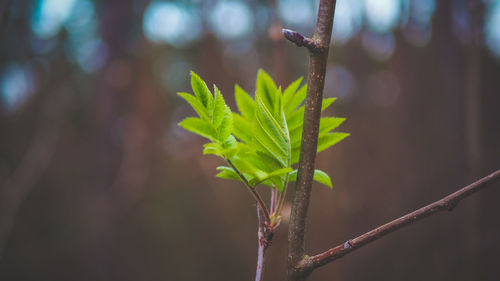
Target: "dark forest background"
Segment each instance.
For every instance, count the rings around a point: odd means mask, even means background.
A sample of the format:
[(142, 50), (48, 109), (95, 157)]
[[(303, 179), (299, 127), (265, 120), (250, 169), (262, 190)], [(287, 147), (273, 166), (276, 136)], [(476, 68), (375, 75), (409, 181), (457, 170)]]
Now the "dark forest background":
[[(264, 68), (282, 86), (307, 73), (307, 51), (283, 40), (280, 29), (284, 26), (311, 35), (318, 1), (293, 0), (253, 1), (43, 0), (2, 0), (0, 10), (0, 280), (253, 280), (257, 247), (255, 204), (240, 183), (215, 178), (215, 167), (222, 163), (214, 157), (201, 155), (204, 140), (179, 128), (176, 123), (194, 112), (174, 93), (189, 90), (189, 70), (195, 71), (210, 84), (215, 83), (234, 110), (234, 83), (252, 93), (257, 69)], [(307, 251), (314, 254), (441, 197), (500, 167), (500, 1), (460, 0), (338, 0), (324, 96), (340, 97), (327, 113), (348, 118), (340, 129), (352, 136), (319, 156), (316, 166), (332, 175), (334, 189), (314, 185), (307, 235)], [(315, 272), (309, 280), (496, 280), (500, 279), (500, 189), (492, 188), (463, 201), (452, 213), (442, 213), (398, 232)], [(286, 267), (286, 217), (269, 252), (266, 280), (282, 280)]]

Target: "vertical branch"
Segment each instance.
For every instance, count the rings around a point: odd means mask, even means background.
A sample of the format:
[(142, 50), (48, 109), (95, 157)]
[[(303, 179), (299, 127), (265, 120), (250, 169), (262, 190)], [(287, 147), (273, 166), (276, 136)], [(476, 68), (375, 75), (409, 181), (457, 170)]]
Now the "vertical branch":
[(318, 16), (314, 36), (310, 39), (290, 30), (284, 30), (285, 37), (299, 46), (304, 46), (309, 49), (310, 63), (308, 77), (308, 86), (305, 107), (304, 123), (298, 173), (292, 206), (288, 235), (288, 264), (287, 268), (288, 276), (288, 280), (305, 280), (313, 268), (299, 265), (308, 262), (304, 255), (305, 245), (304, 239), (305, 233), (305, 227), (313, 177), (318, 138), (318, 134), (325, 75), (332, 29), (336, 0), (321, 0), (319, 5)]
[(262, 281), (265, 267), (265, 255), (267, 248), (271, 245), (273, 237), (273, 230), (268, 223), (265, 218), (259, 205), (257, 205), (258, 229), (258, 252), (256, 272), (255, 281)]

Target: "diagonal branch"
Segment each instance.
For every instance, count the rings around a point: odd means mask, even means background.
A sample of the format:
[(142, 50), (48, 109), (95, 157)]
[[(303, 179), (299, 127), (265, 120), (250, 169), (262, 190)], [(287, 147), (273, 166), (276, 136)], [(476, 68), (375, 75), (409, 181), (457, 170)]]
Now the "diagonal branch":
[(491, 174), (443, 198), (435, 202), (387, 223), (368, 232), (322, 253), (311, 257), (302, 265), (308, 272), (314, 269), (327, 264), (340, 258), (349, 253), (381, 238), (393, 232), (436, 213), (447, 210), (450, 211), (463, 199), (474, 193), (479, 191), (488, 186), (500, 181), (500, 169)]

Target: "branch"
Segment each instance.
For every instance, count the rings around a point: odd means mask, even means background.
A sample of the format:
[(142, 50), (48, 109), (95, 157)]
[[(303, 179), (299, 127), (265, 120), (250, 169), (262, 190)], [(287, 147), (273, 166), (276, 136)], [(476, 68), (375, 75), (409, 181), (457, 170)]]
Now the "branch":
[(415, 222), (445, 210), (452, 211), (461, 200), (500, 180), (500, 169), (491, 174), (453, 193), (435, 202), (383, 225), (355, 238), (315, 256), (311, 257), (302, 264), (303, 270), (310, 271), (314, 269), (327, 264), (340, 258), (349, 253), (381, 238), (395, 231), (405, 227)]
[(298, 173), (292, 205), (288, 235), (288, 259), (287, 272), (289, 281), (305, 280), (309, 272), (304, 272), (300, 264), (303, 260), (305, 244), (304, 245), (305, 225), (310, 196), (314, 170), (314, 164), (316, 156), (323, 90), (324, 86), (326, 67), (331, 36), (336, 0), (321, 0), (319, 6), (315, 32), (312, 40), (292, 31), (284, 30), (284, 35), (291, 41), (300, 46), (303, 45), (308, 47), (310, 59), (307, 94), (305, 105), (304, 122)]

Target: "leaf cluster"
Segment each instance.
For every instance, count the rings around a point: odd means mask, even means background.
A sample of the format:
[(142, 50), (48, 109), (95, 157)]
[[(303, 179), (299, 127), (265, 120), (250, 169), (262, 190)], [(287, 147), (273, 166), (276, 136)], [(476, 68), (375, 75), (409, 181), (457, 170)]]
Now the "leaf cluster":
[[(186, 100), (200, 117), (188, 117), (178, 124), (185, 129), (206, 138), (212, 141), (204, 145), (203, 153), (216, 155), (224, 159), (228, 165), (218, 167), (218, 177), (240, 181), (252, 188), (260, 184), (266, 185), (283, 192), (288, 182), (296, 180), (297, 171), (293, 167), (298, 163), (301, 144), (304, 115), (304, 102), (307, 90), (307, 85), (301, 86), (302, 78), (296, 80), (283, 90), (275, 84), (271, 77), (261, 69), (257, 74), (255, 98), (253, 98), (239, 86), (235, 85), (235, 100), (239, 112), (232, 112), (225, 102), (224, 98), (215, 85), (212, 93), (202, 79), (191, 71), (191, 84), (194, 95), (186, 93), (177, 93)], [(334, 145), (350, 134), (332, 131), (346, 119), (335, 117), (322, 117), (320, 123), (318, 145), (318, 153)], [(332, 187), (331, 181), (328, 175), (322, 171), (316, 170), (313, 178), (319, 182)], [(334, 102), (335, 98), (323, 99), (322, 110), (326, 109)]]

